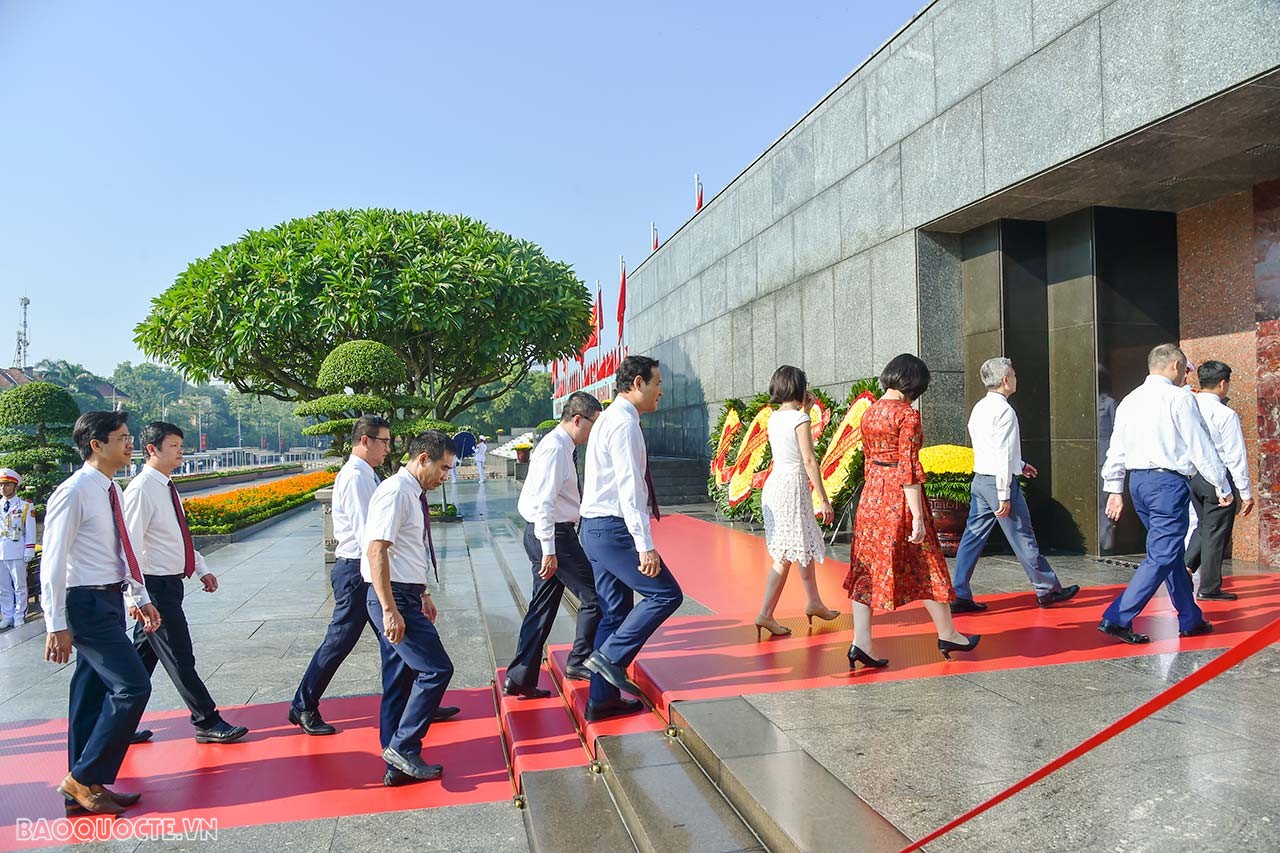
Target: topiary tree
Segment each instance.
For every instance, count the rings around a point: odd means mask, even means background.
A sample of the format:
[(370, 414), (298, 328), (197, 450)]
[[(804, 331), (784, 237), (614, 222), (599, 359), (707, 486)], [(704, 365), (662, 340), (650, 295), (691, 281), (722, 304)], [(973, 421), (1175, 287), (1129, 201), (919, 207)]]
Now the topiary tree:
[(431, 398), (431, 415), (450, 421), (476, 403), (496, 398), (522, 381), (533, 366), (576, 354), (593, 329), (589, 292), (568, 264), (550, 259), (535, 244), (492, 229), (477, 220), (452, 214), (371, 209), (327, 211), (255, 232), (192, 263), (170, 288), (153, 300), (150, 315), (135, 329), (135, 340), (144, 353), (176, 366), (195, 382), (221, 376), (243, 392), (296, 401), (324, 396), (319, 374), (322, 359), (342, 342), (359, 339), (383, 342), (404, 362), (404, 395)]
[(79, 460), (79, 453), (70, 445), (56, 439), (68, 437), (72, 426), (80, 413), (76, 400), (64, 389), (49, 382), (32, 382), (9, 390), (0, 395), (0, 427), (9, 428), (0, 438), (0, 467), (13, 468), (23, 475), (22, 495), (36, 504), (37, 514), (42, 516), (45, 502), (56, 486), (68, 476), (67, 466)]

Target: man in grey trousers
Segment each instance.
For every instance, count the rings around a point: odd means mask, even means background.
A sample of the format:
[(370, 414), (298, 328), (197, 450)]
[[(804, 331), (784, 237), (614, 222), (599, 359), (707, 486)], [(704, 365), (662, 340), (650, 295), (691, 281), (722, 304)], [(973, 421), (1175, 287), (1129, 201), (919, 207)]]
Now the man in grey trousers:
[(979, 370), (987, 395), (974, 406), (968, 425), (974, 452), (974, 471), (969, 518), (957, 553), (953, 581), (957, 599), (950, 605), (953, 613), (979, 612), (988, 606), (974, 601), (970, 587), (970, 579), (993, 527), (999, 524), (1035, 590), (1038, 604), (1045, 608), (1070, 599), (1080, 590), (1077, 584), (1065, 588), (1040, 552), (1018, 476), (1034, 478), (1039, 472), (1022, 460), (1018, 418), (1007, 400), (1017, 389), (1017, 376), (1009, 358), (997, 357), (985, 361)]

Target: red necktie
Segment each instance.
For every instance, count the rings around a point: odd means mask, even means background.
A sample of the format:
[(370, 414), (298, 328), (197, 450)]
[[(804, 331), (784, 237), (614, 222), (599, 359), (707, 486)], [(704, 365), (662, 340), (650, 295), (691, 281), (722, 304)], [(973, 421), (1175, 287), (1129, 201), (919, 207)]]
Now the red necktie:
[(429, 508), (425, 492), (420, 494), (420, 502), (424, 519), (425, 531), (425, 538), (430, 556), (435, 578), (437, 584), (439, 583), (438, 572), (438, 567), (432, 538)]
[(117, 532), (124, 555), (129, 575), (139, 584), (145, 585), (136, 556), (133, 550), (121, 508), (116, 486), (113, 481), (108, 487), (109, 500)]
[(649, 505), (652, 519), (656, 521), (660, 520), (661, 516), (651, 474), (651, 468), (648, 460), (646, 457), (646, 468), (644, 477), (649, 496)]
[(179, 494), (174, 483), (170, 481), (168, 485), (172, 502), (174, 507), (183, 542), (184, 564), (184, 578), (190, 578), (195, 571), (196, 566), (195, 553), (193, 541)]

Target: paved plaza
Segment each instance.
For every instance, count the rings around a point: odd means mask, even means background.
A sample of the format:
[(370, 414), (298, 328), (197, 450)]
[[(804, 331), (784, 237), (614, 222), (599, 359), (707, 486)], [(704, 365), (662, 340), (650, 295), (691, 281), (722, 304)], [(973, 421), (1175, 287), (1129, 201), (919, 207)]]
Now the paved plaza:
[[(918, 838), (1043, 765), (1221, 653), (1218, 648), (1071, 663), (766, 693), (746, 692), (746, 701), (843, 785), (909, 838)], [(1269, 850), (1280, 844), (1280, 797), (1271, 781), (1278, 775), (1280, 650), (1273, 646), (928, 848), (932, 850)], [(320, 543), (320, 507), (207, 555), (222, 584), (217, 594), (190, 593), (187, 600), (200, 672), (230, 721), (249, 712), (234, 708), (288, 702), (327, 624), (331, 604)], [(514, 851), (538, 849), (538, 826), (549, 814), (606, 825), (617, 815), (574, 813), (574, 790), (564, 786), (551, 795), (526, 783), (526, 809), (517, 809), (509, 795), (492, 802), (290, 821), (288, 799), (279, 803), (280, 822), (220, 829), (214, 842), (127, 841), (78, 845), (76, 850), (350, 850), (390, 845), (437, 851)], [(510, 480), (457, 486), (464, 523), (436, 527), (441, 566), (438, 625), (457, 670), (450, 689), (487, 688), (509, 655), (524, 598), (494, 567), (518, 561), (510, 520), (517, 492)], [(0, 727), (65, 717), (71, 667), (42, 663), (43, 624), (35, 622), (0, 636)], [(325, 699), (374, 695), (380, 692), (376, 643), (367, 633), (328, 689)], [(668, 849), (765, 849), (751, 833), (707, 847), (725, 818), (693, 814), (676, 830), (665, 826)], [(1126, 581), (1129, 569), (1082, 557), (1060, 557), (1052, 561), (1063, 578), (1090, 587)], [(976, 594), (1025, 593), (1025, 578), (1010, 558), (987, 557), (977, 572)], [(798, 798), (824, 798), (809, 772), (790, 779), (784, 765), (769, 784)], [(148, 714), (182, 709), (179, 697), (165, 675), (158, 673)], [(630, 835), (602, 833), (586, 849), (632, 849)], [(828, 837), (809, 850), (860, 849), (857, 838)], [(1098, 613), (1083, 606), (1071, 611), (1080, 632), (1092, 632)], [(615, 743), (645, 752), (656, 733), (623, 735)], [(586, 751), (563, 772), (590, 783)], [(680, 616), (706, 619), (710, 608), (689, 598)], [(1235, 573), (1269, 585), (1275, 575), (1237, 565)], [(568, 614), (552, 638), (553, 645), (571, 636)], [(652, 810), (685, 808), (653, 793)], [(351, 778), (350, 787), (361, 788), (376, 780)], [(847, 624), (831, 639), (847, 643)]]

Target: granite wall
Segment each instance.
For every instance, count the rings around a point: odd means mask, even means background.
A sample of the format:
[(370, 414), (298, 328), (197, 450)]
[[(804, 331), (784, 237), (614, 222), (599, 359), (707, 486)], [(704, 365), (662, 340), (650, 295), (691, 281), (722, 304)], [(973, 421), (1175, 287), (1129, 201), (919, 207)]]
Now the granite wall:
[[(1259, 396), (1258, 324), (1255, 315), (1254, 210), (1253, 192), (1244, 192), (1178, 214), (1178, 262), (1179, 308), (1182, 345), (1191, 361), (1198, 364), (1211, 359), (1227, 362), (1233, 369), (1230, 405), (1239, 413), (1247, 445), (1251, 478), (1257, 490), (1259, 453), (1258, 432)], [(1258, 559), (1258, 521), (1262, 509), (1236, 521), (1232, 557), (1251, 561)]]
[(770, 147), (628, 277), (630, 350), (661, 358), (670, 385), (663, 409), (645, 421), (655, 452), (706, 456), (708, 427), (723, 400), (762, 391), (776, 365), (788, 362), (804, 366), (812, 381), (834, 395), (843, 395), (852, 380), (876, 374), (889, 358), (902, 351), (919, 352), (936, 371), (935, 384), (923, 401), (927, 439), (963, 441), (964, 370), (960, 302), (959, 238), (917, 231), (929, 222), (1275, 66), (1280, 52), (1280, 20), (1274, 0), (999, 0), (938, 0), (927, 7)]
[(1280, 564), (1280, 180), (1255, 186), (1253, 194), (1253, 265), (1257, 312), (1257, 461), (1259, 481), (1258, 545), (1260, 561), (1273, 565)]

